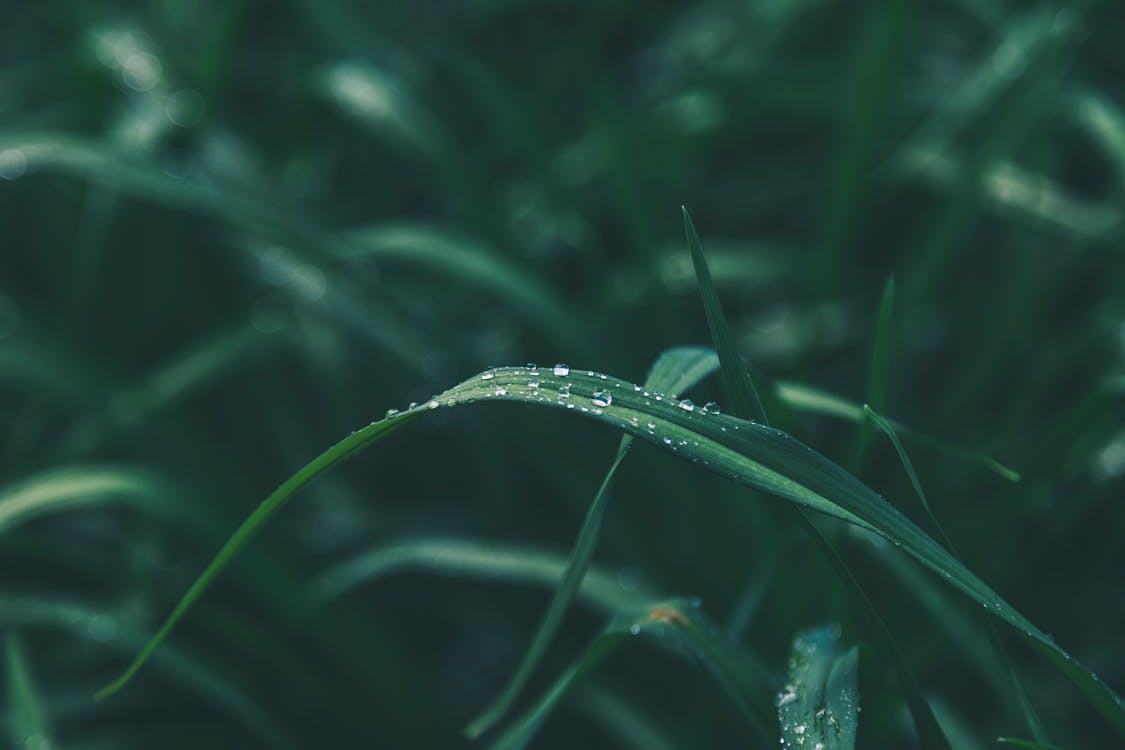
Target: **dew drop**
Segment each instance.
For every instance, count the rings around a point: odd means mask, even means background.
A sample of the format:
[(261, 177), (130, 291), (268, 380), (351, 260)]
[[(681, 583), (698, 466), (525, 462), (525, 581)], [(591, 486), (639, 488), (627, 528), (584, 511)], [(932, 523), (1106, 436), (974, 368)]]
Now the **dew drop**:
[(391, 408), (386, 411), (385, 416), (386, 419), (392, 419), (400, 413), (398, 409)]
[(667, 445), (671, 445), (672, 443), (672, 438), (670, 437), (664, 437), (663, 439), (663, 443)]
[(554, 367), (552, 372), (556, 376), (561, 377), (565, 377), (569, 375), (570, 369), (568, 365), (561, 363), (557, 363)]
[(528, 387), (532, 389), (537, 389), (540, 385), (539, 381), (529, 381), (528, 383)]
[(500, 386), (495, 389), (495, 396), (504, 396), (507, 394), (507, 390), (504, 386)]
[(641, 631), (641, 628), (639, 624), (632, 624), (629, 629), (630, 634), (635, 635), (639, 635)]
[(570, 398), (571, 384), (564, 384), (559, 388), (558, 392), (559, 398)]
[(435, 409), (439, 407), (439, 402), (435, 400), (431, 400), (427, 405), (427, 408), (431, 410)]
[(495, 376), (494, 372), (489, 371), (481, 374), (480, 379), (485, 381), (493, 379)]
[(603, 407), (611, 405), (612, 399), (611, 395), (605, 391), (597, 391), (592, 395), (591, 399), (595, 405)]
[(413, 409), (417, 407), (418, 403), (413, 401), (409, 403), (408, 408), (409, 409)]
[(525, 366), (527, 370), (529, 370), (533, 371), (537, 369), (537, 365), (533, 362), (528, 362)]
[(679, 402), (680, 408), (686, 411), (691, 412), (694, 410), (695, 406), (693, 402), (689, 399), (685, 399)]
[(707, 413), (716, 414), (720, 414), (720, 407), (718, 403), (712, 401), (708, 402), (704, 405), (702, 410)]

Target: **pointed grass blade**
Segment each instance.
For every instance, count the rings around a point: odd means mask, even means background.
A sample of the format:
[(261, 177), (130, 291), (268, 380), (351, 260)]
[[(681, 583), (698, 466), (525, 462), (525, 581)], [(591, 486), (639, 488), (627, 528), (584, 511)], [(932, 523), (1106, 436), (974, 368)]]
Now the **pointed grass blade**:
[(726, 323), (718, 296), (703, 254), (698, 236), (688, 210), (682, 207), (685, 231), (697, 277), (708, 323), (720, 361), (725, 394), (732, 399), (732, 412), (748, 419), (759, 419), (764, 423), (768, 424), (765, 410), (757, 391), (738, 353)]

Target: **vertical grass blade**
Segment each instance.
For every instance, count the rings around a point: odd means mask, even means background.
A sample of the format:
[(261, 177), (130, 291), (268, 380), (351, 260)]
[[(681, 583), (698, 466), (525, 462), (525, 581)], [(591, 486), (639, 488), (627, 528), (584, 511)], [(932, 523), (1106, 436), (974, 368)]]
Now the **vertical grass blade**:
[[(559, 627), (592, 561), (609, 498), (608, 487), (629, 450), (633, 437), (627, 434), (620, 441), (617, 453), (588, 510), (577, 538), (566, 570), (517, 669), (496, 700), (465, 729), (469, 738), (477, 738), (498, 722), (509, 710), (527, 683)], [(646, 387), (675, 393), (687, 389), (716, 369), (718, 363), (713, 351), (699, 348), (680, 348), (667, 351), (659, 357), (646, 380)]]
[(698, 236), (688, 210), (682, 207), (685, 230), (702, 297), (707, 320), (721, 364), (721, 375), (724, 385), (724, 391), (731, 400), (732, 413), (747, 419), (757, 419), (768, 425), (768, 418), (758, 393), (738, 353), (723, 316), (722, 308), (703, 254)]

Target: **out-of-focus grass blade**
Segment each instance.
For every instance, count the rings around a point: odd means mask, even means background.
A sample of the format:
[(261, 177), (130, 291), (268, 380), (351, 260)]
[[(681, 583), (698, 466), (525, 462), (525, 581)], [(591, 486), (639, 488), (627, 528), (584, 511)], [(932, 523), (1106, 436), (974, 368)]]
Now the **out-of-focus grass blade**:
[(1062, 750), (1057, 746), (1034, 741), (1004, 737), (998, 737), (997, 742), (1003, 744), (1027, 749), (1028, 750)]
[(832, 625), (804, 631), (794, 639), (788, 665), (788, 682), (777, 697), (778, 714), (781, 730), (781, 746), (787, 750), (794, 748), (813, 747), (823, 750), (854, 750), (859, 708), (858, 683), (858, 652), (854, 647), (843, 654), (839, 654), (839, 631)]
[[(2, 594), (0, 598), (0, 626), (64, 631), (79, 637), (93, 640), (117, 651), (132, 653), (146, 642), (143, 633), (127, 621), (107, 611), (66, 600), (19, 597)], [(268, 747), (289, 749), (295, 747), (275, 719), (249, 696), (237, 689), (216, 669), (198, 654), (188, 654), (174, 647), (162, 651), (155, 659), (156, 666), (168, 679), (213, 704), (242, 724)]]
[(595, 372), (571, 369), (563, 377), (546, 370), (511, 367), (488, 370), (412, 409), (374, 423), (337, 443), (286, 481), (248, 517), (188, 591), (150, 643), (121, 677), (99, 693), (104, 696), (119, 688), (136, 671), (244, 543), (299, 489), (325, 470), (427, 412), (479, 402), (510, 401), (555, 408), (600, 421), (738, 483), (753, 487), (779, 498), (871, 530), (905, 550), (961, 592), (1039, 644), (1063, 673), (1069, 677), (1124, 737), (1125, 706), (1110, 688), (1022, 615), (891, 504), (846, 471), (787, 434), (763, 425), (722, 414)]
[(525, 747), (562, 699), (603, 660), (618, 648), (631, 636), (651, 635), (658, 644), (693, 656), (709, 668), (734, 702), (760, 740), (765, 742), (766, 734), (761, 717), (754, 709), (756, 696), (765, 686), (764, 676), (755, 672), (734, 645), (724, 640), (703, 617), (696, 601), (673, 600), (648, 604), (637, 610), (623, 612), (612, 620), (576, 663), (563, 672), (553, 685), (507, 730), (490, 747), (494, 750), (514, 750)]
[(718, 297), (700, 245), (698, 236), (687, 208), (682, 207), (685, 230), (701, 292), (707, 320), (713, 336), (721, 364), (721, 373), (724, 384), (724, 391), (732, 401), (732, 412), (748, 419), (758, 419), (768, 424), (765, 410), (758, 393), (735, 347), (726, 324)]
[[(416, 538), (382, 545), (328, 570), (313, 583), (311, 591), (314, 598), (321, 601), (337, 597), (359, 586), (399, 572), (416, 570), (454, 577), (530, 584), (553, 587), (562, 579), (568, 563), (566, 555), (537, 548), (492, 541), (483, 541), (458, 538)], [(591, 565), (576, 592), (577, 598), (606, 613), (616, 612), (624, 606), (635, 606), (654, 597), (644, 591), (622, 588), (615, 573)]]
[[(866, 416), (862, 406), (814, 387), (790, 381), (776, 381), (774, 385), (774, 396), (782, 403), (796, 410), (857, 422), (865, 421)], [(1016, 482), (1020, 480), (1020, 473), (981, 453), (965, 449), (954, 443), (931, 436), (892, 420), (888, 420), (898, 434), (929, 449), (980, 465), (1008, 481)]]
[[(821, 532), (798, 504), (797, 514), (806, 531), (815, 541), (845, 584), (850, 594), (875, 634), (881, 650), (892, 663), (903, 689), (923, 747), (929, 750), (949, 750), (949, 744), (936, 721), (901, 651), (878, 612), (847, 564), (839, 555), (830, 541)], [(705, 260), (696, 243), (693, 251), (699, 276), (700, 289), (705, 305), (708, 309), (708, 321), (726, 376), (725, 385), (742, 390), (742, 398), (735, 399), (735, 403), (745, 405), (757, 398), (751, 391), (752, 383), (733, 346), (721, 306), (707, 270)], [(889, 319), (894, 286), (889, 286), (890, 293), (884, 295), (881, 316)], [(748, 419), (753, 414), (735, 413)]]
[(130, 468), (103, 466), (75, 466), (51, 471), (28, 478), (0, 490), (0, 534), (16, 525), (41, 515), (91, 505), (100, 505), (110, 502), (138, 503), (165, 512), (173, 511), (174, 507), (159, 482), (145, 472)]
[[(961, 559), (950, 538), (933, 512), (913, 465), (892, 426), (875, 412), (869, 405), (865, 405), (864, 409), (867, 416), (887, 437), (892, 444), (906, 472), (915, 492), (934, 528), (945, 545), (957, 559)], [(990, 618), (985, 621), (993, 648), (1004, 667), (1024, 717), (1037, 741), (1046, 742), (1048, 738), (1040, 720), (1031, 703), (1025, 688), (1008, 655)]]
[(31, 675), (20, 639), (14, 632), (7, 632), (5, 636), (5, 651), (8, 715), (9, 730), (14, 747), (41, 750), (49, 750), (54, 746), (51, 740), (44, 709)]
[[(469, 738), (478, 737), (499, 721), (510, 708), (529, 679), (561, 624), (564, 616), (593, 558), (609, 498), (608, 487), (630, 448), (633, 438), (627, 434), (621, 439), (617, 453), (588, 510), (574, 547), (565, 573), (552, 598), (527, 651), (513, 676), (495, 701), (465, 729)], [(691, 386), (715, 370), (719, 363), (713, 351), (699, 348), (677, 348), (664, 353), (654, 364), (646, 381), (648, 388), (678, 392)], [(559, 366), (551, 370), (562, 372), (566, 367)]]

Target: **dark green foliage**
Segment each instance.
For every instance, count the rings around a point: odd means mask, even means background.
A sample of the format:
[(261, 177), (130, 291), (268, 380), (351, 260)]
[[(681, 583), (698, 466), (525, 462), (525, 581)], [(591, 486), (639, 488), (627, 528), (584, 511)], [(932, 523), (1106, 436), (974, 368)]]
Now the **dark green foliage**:
[[(838, 623), (840, 643), (823, 675), (824, 707), (858, 676), (858, 749), (935, 743), (910, 725), (925, 711), (953, 747), (1117, 747), (1125, 733), (1117, 689), (1125, 685), (1122, 371), (1125, 366), (1125, 106), (1117, 86), (1124, 10), (1116, 3), (736, 3), (189, 3), (185, 2), (13, 5), (0, 28), (0, 670), (0, 734), (24, 748), (775, 747), (785, 736), (776, 704), (797, 634)], [(649, 403), (634, 390), (664, 351), (658, 371), (684, 381), (647, 384), (678, 397)], [(473, 742), (463, 730), (501, 694), (507, 711)], [(123, 686), (112, 681), (139, 656), (149, 661)], [(809, 509), (810, 537), (793, 504)]]

